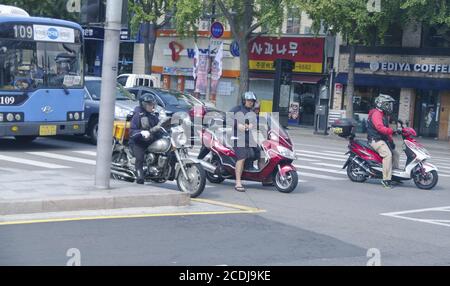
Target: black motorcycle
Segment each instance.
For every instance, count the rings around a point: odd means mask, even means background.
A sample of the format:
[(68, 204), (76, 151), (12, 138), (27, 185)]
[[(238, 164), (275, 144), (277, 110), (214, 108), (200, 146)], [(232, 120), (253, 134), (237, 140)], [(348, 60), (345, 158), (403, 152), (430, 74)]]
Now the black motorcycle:
[[(162, 120), (158, 125), (161, 133), (163, 134), (161, 139), (157, 140), (148, 147), (145, 155), (144, 172), (145, 181), (159, 184), (176, 180), (179, 190), (190, 194), (191, 198), (195, 198), (201, 195), (204, 190), (206, 182), (206, 174), (204, 168), (206, 168), (210, 171), (214, 171), (215, 167), (196, 159), (189, 158), (187, 145), (188, 141), (183, 125), (189, 125), (188, 119), (185, 118), (183, 123), (174, 124), (170, 119)], [(113, 147), (111, 172), (114, 179), (132, 182), (137, 181), (137, 173), (135, 167), (135, 158), (132, 150), (129, 146), (129, 141), (127, 137), (127, 129), (132, 118), (132, 114), (127, 117), (124, 127), (120, 129), (116, 128)]]

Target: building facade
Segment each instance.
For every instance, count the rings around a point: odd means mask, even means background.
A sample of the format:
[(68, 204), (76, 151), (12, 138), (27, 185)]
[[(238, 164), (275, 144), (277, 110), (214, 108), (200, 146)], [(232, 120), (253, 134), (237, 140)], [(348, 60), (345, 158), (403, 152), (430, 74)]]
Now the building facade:
[[(450, 50), (435, 44), (433, 37), (427, 37), (429, 29), (417, 24), (411, 24), (400, 33), (401, 40), (398, 45), (366, 47), (358, 47), (355, 68), (355, 80), (354, 111), (362, 127), (367, 119), (368, 112), (373, 106), (374, 98), (381, 93), (388, 94), (397, 100), (393, 119), (399, 118), (418, 131), (419, 136), (448, 140), (450, 136)], [(338, 59), (337, 74), (335, 80), (333, 96), (331, 104), (333, 110), (345, 110), (345, 93), (348, 74), (348, 63), (349, 49), (345, 46), (340, 46)]]

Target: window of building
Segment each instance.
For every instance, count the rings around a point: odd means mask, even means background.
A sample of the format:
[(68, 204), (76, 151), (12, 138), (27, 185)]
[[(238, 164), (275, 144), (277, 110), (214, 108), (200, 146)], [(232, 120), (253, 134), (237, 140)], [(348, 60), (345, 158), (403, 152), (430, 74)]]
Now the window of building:
[(450, 31), (447, 27), (443, 25), (439, 25), (429, 26), (424, 25), (423, 27), (422, 38), (422, 46), (428, 48), (449, 48), (450, 46)]
[(298, 8), (296, 9), (291, 9), (288, 11), (287, 20), (287, 24), (286, 33), (289, 34), (299, 34), (300, 32), (301, 13), (299, 9)]

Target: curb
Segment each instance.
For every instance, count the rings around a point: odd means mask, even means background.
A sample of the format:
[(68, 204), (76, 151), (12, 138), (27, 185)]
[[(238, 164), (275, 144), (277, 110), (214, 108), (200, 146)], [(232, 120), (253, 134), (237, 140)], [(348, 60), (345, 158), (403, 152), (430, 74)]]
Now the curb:
[(190, 198), (188, 194), (175, 191), (157, 190), (147, 190), (132, 188), (122, 188), (113, 190), (101, 195), (98, 194), (98, 189), (95, 195), (80, 195), (74, 196), (52, 197), (41, 199), (15, 200), (0, 200), (0, 215), (11, 215), (74, 211), (114, 209), (172, 206), (176, 207), (181, 206), (186, 206), (190, 204)]

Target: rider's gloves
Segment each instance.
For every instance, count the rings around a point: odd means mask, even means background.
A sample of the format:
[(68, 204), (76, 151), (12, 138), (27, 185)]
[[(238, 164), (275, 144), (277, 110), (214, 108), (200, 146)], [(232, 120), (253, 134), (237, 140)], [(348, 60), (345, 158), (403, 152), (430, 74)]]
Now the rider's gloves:
[(145, 131), (141, 131), (141, 134), (144, 139), (146, 139), (150, 138), (150, 132), (146, 130)]
[(403, 134), (403, 130), (400, 128), (398, 129), (397, 129), (395, 133), (399, 134), (397, 135), (402, 135)]

